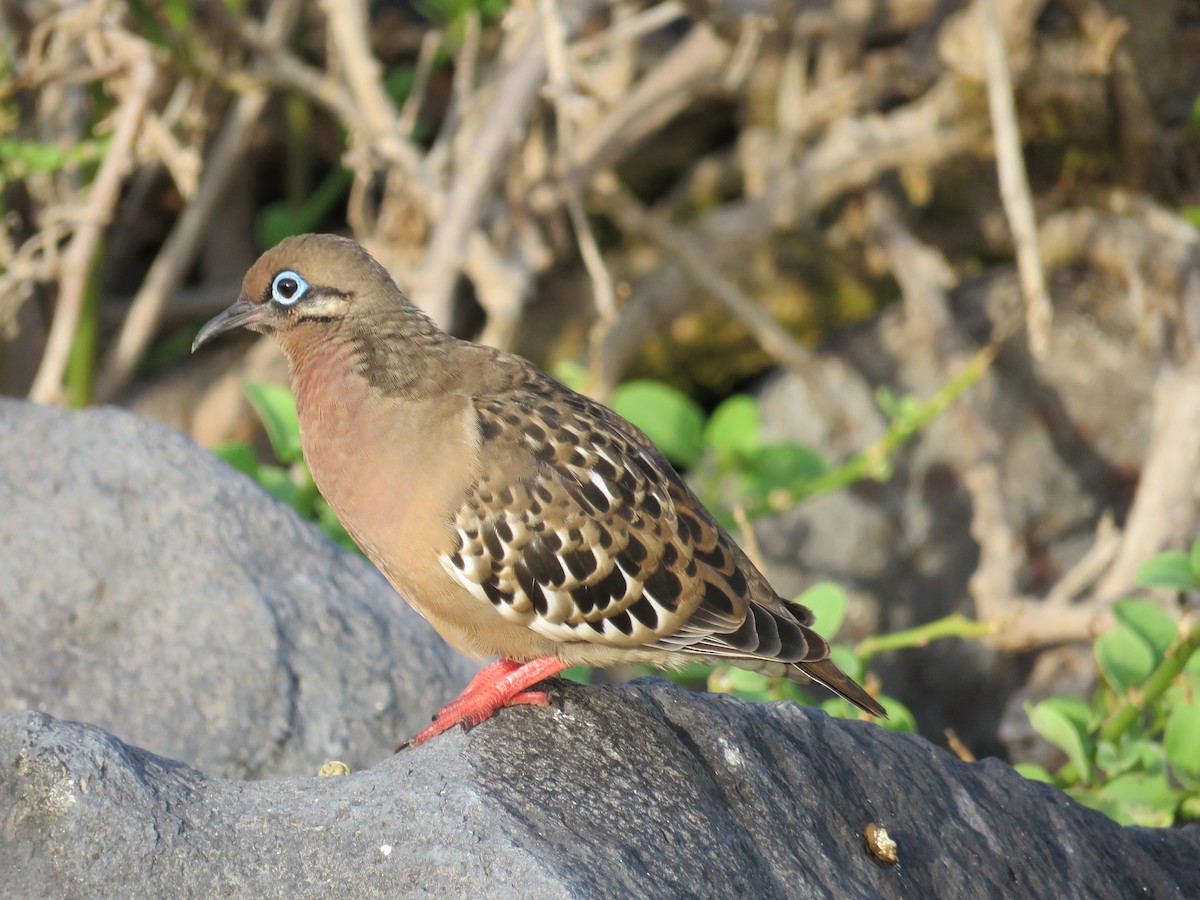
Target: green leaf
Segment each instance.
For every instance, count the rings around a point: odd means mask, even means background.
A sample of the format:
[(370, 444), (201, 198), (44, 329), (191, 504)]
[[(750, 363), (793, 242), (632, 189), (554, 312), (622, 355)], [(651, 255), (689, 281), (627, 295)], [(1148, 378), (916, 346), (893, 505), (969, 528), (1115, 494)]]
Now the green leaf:
[(212, 452), (238, 471), (252, 478), (257, 479), (259, 463), (253, 449), (249, 444), (242, 442), (227, 442), (213, 448)]
[(1043, 767), (1033, 763), (1017, 763), (1013, 767), (1020, 775), (1029, 780), (1042, 782), (1050, 784), (1054, 784), (1054, 777)]
[(1161, 607), (1147, 600), (1135, 599), (1126, 599), (1113, 604), (1113, 614), (1118, 622), (1131, 630), (1148, 643), (1155, 652), (1155, 663), (1160, 662), (1168, 649), (1175, 643), (1179, 636), (1178, 625)]
[(843, 622), (846, 608), (846, 594), (841, 586), (832, 582), (822, 582), (811, 586), (792, 601), (808, 607), (815, 615), (814, 629), (828, 640), (832, 640), (837, 634)]
[[(893, 732), (918, 733), (918, 727), (915, 717), (909, 708), (895, 698), (881, 693), (876, 699), (883, 705), (888, 714), (887, 719), (876, 721), (886, 729)], [(857, 718), (857, 708), (855, 710)]]
[(746, 395), (734, 395), (722, 402), (713, 412), (704, 429), (704, 442), (716, 451), (719, 458), (725, 461), (733, 461), (750, 456), (758, 449), (761, 439), (762, 416), (757, 401)]
[(1193, 571), (1190, 558), (1181, 552), (1169, 551), (1154, 556), (1142, 563), (1138, 568), (1135, 575), (1135, 584), (1145, 588), (1162, 588), (1174, 590), (1189, 590), (1197, 587), (1197, 578)]
[(1200, 540), (1193, 542), (1189, 557), (1189, 565), (1193, 578), (1193, 583), (1200, 583)]
[(1200, 821), (1200, 793), (1190, 793), (1181, 800), (1178, 810), (1178, 819), (1187, 822), (1196, 822)]
[(1121, 625), (1099, 637), (1094, 646), (1096, 659), (1105, 678), (1115, 691), (1122, 694), (1132, 687), (1141, 684), (1153, 672), (1156, 660), (1154, 651), (1148, 642), (1131, 629)]
[(703, 442), (704, 413), (697, 403), (680, 391), (664, 383), (647, 380), (634, 380), (621, 385), (614, 391), (611, 404), (613, 409), (644, 431), (661, 451), (674, 463), (686, 468), (694, 467), (702, 454)]
[(593, 668), (585, 666), (573, 666), (559, 672), (559, 676), (573, 682), (584, 685), (590, 685)]
[(713, 671), (708, 686), (710, 691), (731, 694), (745, 700), (760, 701), (773, 699), (773, 694), (770, 677), (764, 675), (732, 666), (722, 666)]
[(588, 378), (588, 373), (586, 368), (578, 363), (571, 360), (564, 360), (555, 365), (552, 373), (554, 378), (573, 390), (582, 392), (587, 384)]
[(1151, 827), (1164, 827), (1173, 824), (1175, 811), (1184, 793), (1170, 785), (1164, 773), (1151, 774), (1140, 772), (1131, 772), (1119, 776), (1100, 787), (1098, 793), (1100, 797), (1111, 801), (1128, 814), (1136, 824)]
[(1031, 707), (1025, 706), (1034, 729), (1050, 742), (1061, 749), (1084, 781), (1091, 780), (1092, 760), (1092, 745), (1087, 726), (1092, 714), (1086, 703), (1077, 698), (1055, 697), (1042, 701)]
[(777, 443), (764, 446), (748, 460), (741, 479), (745, 492), (752, 496), (767, 497), (773, 490), (796, 492), (828, 472), (828, 466), (824, 458), (809, 448), (793, 443)]
[(1164, 732), (1164, 745), (1170, 767), (1191, 779), (1200, 779), (1200, 702), (1193, 696), (1190, 703), (1177, 706), (1170, 712)]
[(277, 385), (248, 381), (243, 384), (246, 394), (262, 421), (276, 457), (281, 463), (290, 464), (300, 459), (302, 454), (295, 398), (288, 390)]
[(1133, 817), (1122, 807), (1110, 800), (1100, 796), (1097, 792), (1091, 789), (1069, 788), (1065, 792), (1073, 799), (1080, 804), (1104, 814), (1121, 825), (1131, 825), (1135, 824)]
[(265, 464), (259, 466), (256, 478), (261, 487), (273, 496), (292, 507), (297, 509), (297, 500), (301, 490), (291, 479), (286, 470), (278, 466)]
[(1120, 774), (1137, 769), (1147, 772), (1158, 772), (1164, 769), (1162, 748), (1153, 740), (1135, 738), (1123, 740), (1117, 743), (1103, 740), (1097, 742), (1095, 760), (1097, 767), (1101, 769), (1109, 780)]

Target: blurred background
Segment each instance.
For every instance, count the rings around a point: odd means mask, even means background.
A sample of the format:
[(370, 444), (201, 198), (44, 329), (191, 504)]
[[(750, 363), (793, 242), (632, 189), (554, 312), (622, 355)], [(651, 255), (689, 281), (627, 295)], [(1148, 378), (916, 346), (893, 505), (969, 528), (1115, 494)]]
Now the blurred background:
[[(1200, 772), (1182, 749), (1200, 742), (1200, 675), (1186, 602), (1196, 584), (1197, 475), (1200, 458), (1200, 103), (1200, 4), (1192, 0), (666, 0), (662, 3), (561, 0), (6, 0), (0, 16), (0, 393), (68, 407), (116, 403), (189, 433), (344, 542), (302, 467), (281, 353), (250, 334), (189, 357), (198, 326), (237, 297), (241, 277), (260, 252), (291, 233), (334, 230), (362, 241), (416, 302), (453, 333), (516, 351), (643, 425), (788, 598), (805, 592), (842, 659), (894, 704), (892, 727), (914, 729), (963, 756), (999, 755), (1128, 821), (1164, 824), (1194, 814)], [(678, 676), (753, 698), (794, 697), (792, 687), (726, 670)]]

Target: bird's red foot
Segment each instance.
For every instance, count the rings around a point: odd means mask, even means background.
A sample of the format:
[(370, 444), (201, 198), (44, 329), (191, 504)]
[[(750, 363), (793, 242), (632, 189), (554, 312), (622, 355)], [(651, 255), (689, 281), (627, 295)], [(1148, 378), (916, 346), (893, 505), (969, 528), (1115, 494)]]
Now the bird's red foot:
[(566, 668), (568, 664), (562, 660), (546, 657), (522, 663), (502, 658), (486, 666), (470, 683), (457, 698), (445, 706), (434, 719), (433, 723), (398, 749), (415, 747), (460, 723), (467, 729), (484, 721), (500, 708), (519, 705), (548, 706), (549, 698), (545, 691), (529, 691), (528, 688)]

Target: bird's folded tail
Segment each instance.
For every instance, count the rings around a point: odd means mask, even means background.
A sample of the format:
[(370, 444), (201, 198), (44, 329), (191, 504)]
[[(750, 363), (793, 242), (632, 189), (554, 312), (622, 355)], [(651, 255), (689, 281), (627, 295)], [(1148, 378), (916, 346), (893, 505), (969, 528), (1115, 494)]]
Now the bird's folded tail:
[(880, 718), (887, 718), (886, 710), (869, 694), (859, 685), (845, 674), (831, 659), (799, 662), (794, 665), (809, 678), (850, 702), (863, 711)]

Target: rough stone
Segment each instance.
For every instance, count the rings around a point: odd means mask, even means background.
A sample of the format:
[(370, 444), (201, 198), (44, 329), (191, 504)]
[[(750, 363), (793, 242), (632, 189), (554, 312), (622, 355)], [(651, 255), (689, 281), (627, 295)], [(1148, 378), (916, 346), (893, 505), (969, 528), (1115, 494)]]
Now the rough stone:
[(0, 609), (0, 711), (35, 709), (99, 725), (157, 753), (187, 761), (210, 773), (240, 778), (308, 774), (333, 757), (357, 767), (377, 759), (425, 725), (441, 703), (455, 695), (478, 665), (453, 653), (365, 560), (340, 551), (259, 487), (177, 432), (115, 409), (69, 412), (0, 399)]
[[(350, 776), (249, 782), (220, 780), (122, 743), (101, 730), (31, 712), (0, 716), (0, 868), (11, 896), (163, 896), (350, 897), (414, 896), (561, 897), (927, 897), (1196, 896), (1200, 889), (1200, 831), (1125, 828), (996, 761), (966, 764), (917, 737), (892, 734), (869, 723), (840, 721), (790, 704), (753, 705), (730, 697), (694, 694), (658, 680), (597, 689), (561, 683), (552, 688), (559, 708), (507, 710), (470, 732), (453, 731)], [(899, 862), (890, 866), (869, 855), (861, 834), (873, 822), (897, 841)]]

